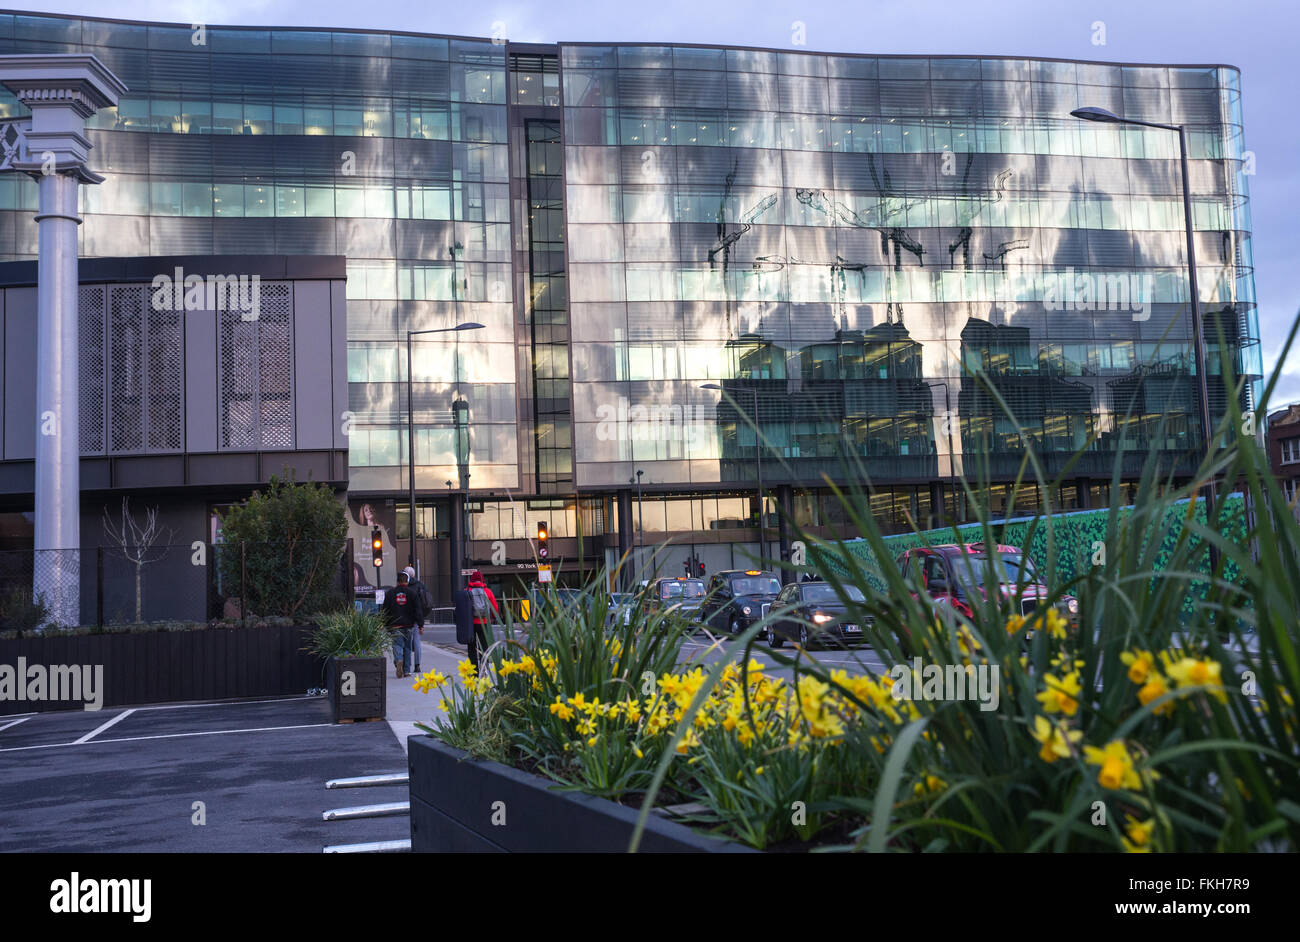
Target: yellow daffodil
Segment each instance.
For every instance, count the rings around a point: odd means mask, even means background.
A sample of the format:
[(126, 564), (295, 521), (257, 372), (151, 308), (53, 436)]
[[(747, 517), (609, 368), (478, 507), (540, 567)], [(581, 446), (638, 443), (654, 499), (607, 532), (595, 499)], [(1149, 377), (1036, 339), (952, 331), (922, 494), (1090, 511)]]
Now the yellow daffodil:
[(551, 713), (558, 716), (562, 720), (572, 720), (575, 715), (575, 711), (569, 706), (565, 704), (561, 696), (557, 695), (555, 701), (549, 707)]
[[(1161, 675), (1153, 670), (1148, 676), (1147, 682), (1142, 686), (1138, 693), (1139, 701), (1144, 707), (1169, 692), (1169, 688)], [(1157, 715), (1166, 715), (1174, 713), (1175, 702), (1171, 700), (1155, 708), (1153, 712)]]
[(1181, 687), (1208, 686), (1214, 696), (1222, 702), (1226, 702), (1226, 697), (1221, 680), (1221, 665), (1217, 662), (1207, 659), (1199, 659), (1184, 657), (1169, 665), (1166, 673)]
[(1059, 679), (1053, 674), (1045, 674), (1044, 679), (1047, 689), (1037, 694), (1036, 697), (1042, 705), (1045, 712), (1051, 714), (1059, 712), (1071, 717), (1078, 711), (1078, 696), (1081, 690), (1081, 684), (1078, 671), (1073, 671)]
[(1140, 776), (1134, 765), (1133, 759), (1125, 743), (1119, 740), (1113, 740), (1100, 749), (1092, 746), (1084, 746), (1086, 763), (1101, 766), (1097, 781), (1105, 788), (1116, 790), (1122, 789), (1135, 790), (1142, 788), (1143, 778), (1154, 780), (1160, 776), (1152, 770), (1146, 770)]
[(915, 795), (922, 796), (928, 793), (936, 793), (946, 788), (946, 783), (938, 777), (932, 774), (927, 774), (923, 780), (915, 783), (913, 790)]
[(1128, 678), (1133, 684), (1142, 685), (1147, 682), (1148, 675), (1155, 670), (1155, 657), (1150, 651), (1137, 650), (1122, 652), (1120, 656), (1122, 662), (1129, 667)]
[(1155, 827), (1155, 819), (1149, 819), (1144, 822), (1139, 820), (1131, 815), (1125, 815), (1126, 825), (1125, 830), (1128, 841), (1137, 847), (1146, 850)]
[(1039, 755), (1045, 762), (1051, 763), (1060, 758), (1068, 757), (1071, 753), (1071, 745), (1082, 739), (1082, 732), (1069, 730), (1061, 724), (1052, 722), (1043, 716), (1036, 716), (1032, 737), (1042, 745)]

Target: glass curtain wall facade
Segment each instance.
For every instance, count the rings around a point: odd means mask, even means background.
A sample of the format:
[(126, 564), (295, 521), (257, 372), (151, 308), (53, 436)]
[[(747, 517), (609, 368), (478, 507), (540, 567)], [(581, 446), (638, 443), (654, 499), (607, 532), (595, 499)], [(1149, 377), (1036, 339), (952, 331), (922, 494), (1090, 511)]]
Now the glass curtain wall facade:
[[(1156, 448), (1187, 468), (1202, 444), (1191, 339), (1177, 136), (1174, 132), (1090, 124), (1069, 116), (1078, 106), (1100, 106), (1128, 118), (1188, 125), (1198, 270), (1209, 352), (1212, 412), (1225, 407), (1217, 344), (1221, 326), (1241, 372), (1260, 375), (1237, 71), (1227, 67), (1125, 66), (1051, 61), (810, 55), (723, 48), (562, 45), (576, 449), (579, 483), (617, 486), (637, 467), (651, 480), (705, 484), (755, 478), (756, 437), (735, 412), (758, 410), (766, 482), (807, 482), (859, 461), (876, 483), (934, 480), (985, 462), (995, 476), (1014, 474), (1028, 439), (1054, 470), (1093, 436), (1080, 475), (1105, 477), (1121, 444), (1139, 458)], [(600, 434), (603, 418), (625, 412), (646, 422), (646, 436)], [(973, 372), (982, 370), (1024, 427), (1024, 440)], [(679, 415), (689, 435), (665, 434)]]
[[(833, 514), (810, 489), (859, 463), (871, 480), (882, 524), (925, 513), (953, 473), (1014, 475), (1029, 440), (1052, 471), (1092, 438), (1069, 489), (1076, 506), (1099, 498), (1121, 445), (1139, 462), (1151, 448), (1188, 469), (1200, 448), (1176, 133), (1079, 122), (1069, 111), (1093, 105), (1139, 120), (1186, 125), (1212, 410), (1225, 408), (1218, 350), (1221, 329), (1238, 370), (1255, 381), (1261, 372), (1243, 155), (1239, 72), (1227, 66), (1136, 66), (1044, 60), (823, 55), (730, 48), (512, 44), (396, 33), (165, 26), (50, 16), (0, 14), (0, 52), (92, 52), (130, 86), (118, 107), (97, 113), (89, 131), (104, 185), (83, 188), (82, 255), (335, 254), (347, 256), (351, 486), (354, 495), (401, 497), (407, 481), (405, 332), (477, 321), (485, 330), (415, 338), (412, 370), (417, 489), (432, 499), (457, 481), (452, 403), (458, 391), (470, 404), (470, 490), (484, 497), (626, 494), (637, 473), (660, 504), (644, 527), (725, 529), (753, 518), (738, 495), (753, 491), (760, 458), (767, 488), (792, 486), (795, 517), (816, 522)], [(0, 260), (34, 258), (36, 187), (29, 179), (0, 175)], [(972, 371), (981, 371), (1021, 421), (1023, 440)], [(493, 528), (475, 518), (470, 537), (489, 540)], [(762, 451), (745, 414), (756, 413), (766, 446)], [(0, 113), (22, 113), (6, 92)], [(617, 516), (602, 511), (596, 536)]]

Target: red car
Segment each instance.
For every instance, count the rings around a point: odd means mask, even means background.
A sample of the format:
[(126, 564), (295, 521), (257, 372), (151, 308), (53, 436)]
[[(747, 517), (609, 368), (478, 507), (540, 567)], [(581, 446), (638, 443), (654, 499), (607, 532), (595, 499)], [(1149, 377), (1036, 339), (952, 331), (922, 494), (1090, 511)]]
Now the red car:
[[(1016, 546), (973, 543), (916, 548), (906, 551), (897, 560), (904, 579), (912, 576), (925, 587), (926, 593), (936, 606), (948, 605), (968, 617), (972, 616), (972, 601), (988, 597), (989, 587), (984, 583), (992, 576), (994, 591), (1007, 602), (1012, 611), (1026, 616), (1032, 614), (1051, 593), (1041, 581), (1032, 559)], [(1072, 625), (1077, 622), (1079, 607), (1078, 599), (1067, 595), (1057, 600), (1056, 606)]]

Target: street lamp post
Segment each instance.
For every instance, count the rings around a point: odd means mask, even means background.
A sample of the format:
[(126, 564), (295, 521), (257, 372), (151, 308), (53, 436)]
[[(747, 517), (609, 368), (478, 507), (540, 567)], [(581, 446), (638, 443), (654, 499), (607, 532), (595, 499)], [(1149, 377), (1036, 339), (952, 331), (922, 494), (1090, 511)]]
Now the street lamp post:
[(467, 322), (450, 327), (419, 330), (407, 330), (406, 335), (408, 433), (409, 489), (409, 513), (410, 541), (408, 559), (409, 565), (416, 567), (416, 499), (413, 403), (412, 338), (417, 335), (480, 329), (485, 325), (474, 322)]
[[(758, 404), (757, 387), (751, 385), (750, 390), (752, 396), (753, 410), (753, 421), (756, 433), (756, 479), (758, 502), (758, 515), (760, 554), (760, 564), (766, 569), (765, 511), (764, 489), (762, 471), (762, 435)], [(701, 384), (701, 388), (726, 392), (719, 384), (711, 383)]]
[(635, 479), (629, 478), (629, 484), (635, 483), (637, 488), (638, 512), (638, 529), (636, 545), (638, 552), (638, 566), (643, 566), (643, 512), (642, 491), (641, 478), (645, 471), (638, 469), (635, 474)]
[[(1198, 396), (1206, 458), (1208, 459), (1213, 447), (1213, 435), (1208, 397), (1208, 382), (1203, 327), (1199, 302), (1198, 278), (1194, 244), (1194, 229), (1190, 196), (1189, 173), (1185, 126), (1156, 123), (1120, 117), (1104, 109), (1093, 107), (1082, 107), (1071, 112), (1072, 117), (1095, 122), (1139, 126), (1177, 132), (1179, 144), (1182, 194), (1183, 201), (1193, 338), (1194, 361), (1198, 377)], [(1212, 479), (1204, 489), (1206, 505), (1207, 525), (1211, 523), (1215, 512), (1214, 484)], [(1211, 572), (1217, 567), (1217, 552), (1212, 544), (1209, 548)]]

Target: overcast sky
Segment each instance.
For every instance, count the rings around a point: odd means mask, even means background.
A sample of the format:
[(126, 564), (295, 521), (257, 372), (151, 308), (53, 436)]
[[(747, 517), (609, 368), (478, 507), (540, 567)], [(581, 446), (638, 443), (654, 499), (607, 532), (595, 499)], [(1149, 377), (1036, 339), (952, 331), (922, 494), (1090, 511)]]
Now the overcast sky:
[[(1279, 365), (1280, 349), (1300, 305), (1300, 273), (1285, 226), (1300, 204), (1300, 122), (1296, 105), (1300, 6), (1293, 0), (1177, 0), (1074, 0), (980, 0), (976, 3), (932, 0), (738, 0), (728, 4), (695, 0), (606, 0), (602, 2), (493, 0), (449, 3), (434, 0), (139, 0), (119, 5), (97, 0), (33, 2), (22, 8), (42, 11), (212, 25), (264, 25), (388, 29), (489, 37), (501, 22), (509, 39), (519, 41), (606, 41), (707, 43), (794, 48), (795, 22), (803, 24), (807, 50), (873, 53), (1043, 56), (1131, 62), (1229, 64), (1241, 68), (1246, 147), (1256, 155), (1256, 173), (1250, 180), (1256, 285), (1266, 373), (1280, 367), (1283, 375), (1272, 405), (1300, 400), (1300, 348)], [(1096, 22), (1104, 23), (1105, 45), (1094, 45)]]

